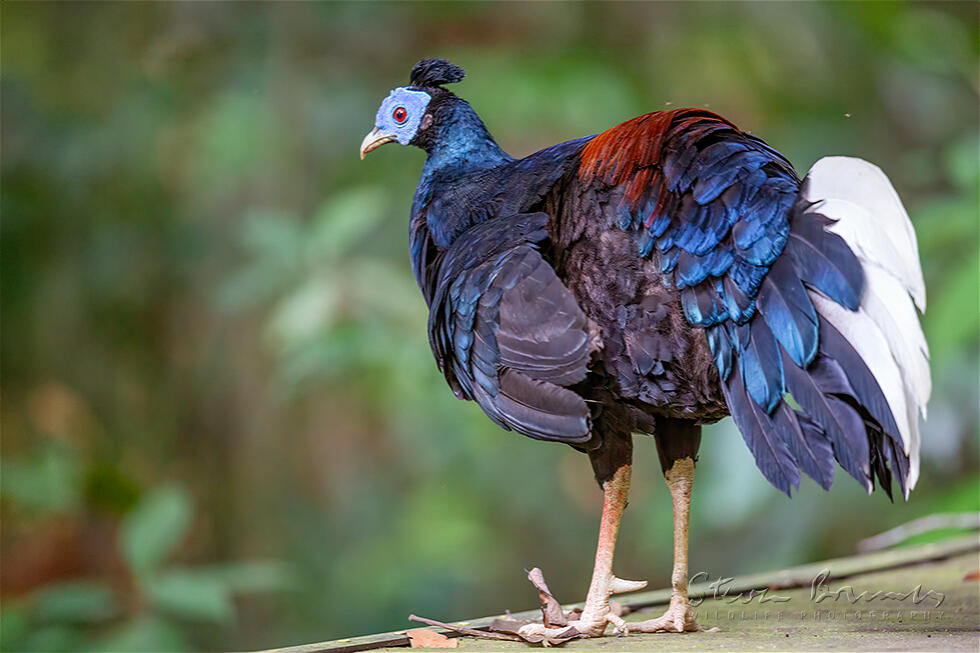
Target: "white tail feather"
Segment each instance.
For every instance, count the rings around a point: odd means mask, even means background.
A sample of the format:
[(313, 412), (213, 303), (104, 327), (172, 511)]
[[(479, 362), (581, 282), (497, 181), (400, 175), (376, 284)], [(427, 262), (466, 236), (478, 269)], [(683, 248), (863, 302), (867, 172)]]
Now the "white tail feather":
[(884, 236), (888, 228), (867, 209), (850, 201), (841, 199), (821, 199), (815, 206), (816, 211), (829, 217), (848, 216), (849, 219), (838, 221), (829, 226), (829, 230), (841, 236), (864, 262), (873, 263), (885, 270), (901, 281), (905, 288), (921, 293), (916, 300), (916, 294), (909, 290), (921, 311), (925, 309), (925, 292), (921, 288), (922, 280), (917, 253), (913, 255), (907, 251), (898, 249), (892, 239)]
[(803, 195), (806, 200), (817, 203), (815, 210), (837, 221), (828, 228), (843, 238), (861, 261), (865, 273), (866, 285), (859, 310), (852, 312), (816, 293), (810, 292), (817, 310), (842, 333), (865, 362), (881, 388), (898, 426), (904, 449), (910, 460), (907, 488), (914, 487), (919, 471), (919, 436), (918, 413), (925, 417), (931, 386), (927, 346), (915, 309), (925, 310), (926, 298), (914, 229), (891, 183), (878, 167), (863, 160), (846, 157), (827, 157), (817, 162), (807, 175)]
[(875, 265), (863, 264), (866, 277), (866, 292), (861, 305), (882, 331), (888, 342), (893, 356), (901, 369), (905, 383), (915, 402), (925, 418), (926, 404), (931, 393), (931, 380), (929, 366), (928, 347), (914, 308), (908, 297), (907, 291), (896, 278)]
[[(903, 442), (903, 449), (910, 459), (910, 479), (918, 476), (918, 424), (915, 404), (909, 405), (909, 397), (901, 371), (891, 352), (887, 338), (863, 308), (853, 312), (816, 292), (810, 291), (811, 298), (817, 311), (840, 332), (843, 337), (849, 341), (877, 381), (892, 412)], [(910, 480), (909, 488), (915, 482)]]
[[(907, 284), (907, 289), (921, 312), (926, 308), (926, 296), (915, 232), (904, 206), (887, 177), (879, 167), (867, 161), (850, 157), (835, 156), (819, 159), (807, 174), (807, 186), (803, 195), (810, 201), (827, 200), (842, 200), (850, 202), (867, 211), (871, 221), (857, 220), (854, 229), (860, 234), (870, 228), (874, 238), (866, 239), (863, 235), (854, 241), (861, 249), (875, 251), (883, 240), (887, 239), (896, 256), (869, 257), (887, 269), (893, 268), (904, 270), (897, 277)], [(842, 233), (842, 237), (851, 244), (851, 240)]]

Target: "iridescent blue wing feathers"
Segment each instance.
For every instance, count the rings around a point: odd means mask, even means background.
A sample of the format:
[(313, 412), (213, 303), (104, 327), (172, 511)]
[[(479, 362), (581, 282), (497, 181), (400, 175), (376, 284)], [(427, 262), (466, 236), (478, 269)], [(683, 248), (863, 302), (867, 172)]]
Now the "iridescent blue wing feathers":
[(827, 489), (833, 479), (833, 459), (870, 491), (875, 478), (887, 489), (892, 472), (899, 474), (903, 492), (909, 464), (891, 408), (863, 359), (820, 318), (811, 294), (815, 292), (850, 311), (859, 309), (866, 279), (861, 263), (844, 239), (827, 228), (832, 222), (800, 196), (800, 182), (788, 161), (762, 141), (707, 111), (680, 110), (643, 116), (599, 135), (584, 150), (579, 175), (606, 189), (615, 203), (617, 227), (638, 232), (638, 256), (657, 259), (666, 283), (679, 289), (682, 312), (691, 326), (704, 328), (722, 383), (728, 407), (765, 477), (786, 493), (799, 484), (799, 468)]
[(458, 237), (440, 262), (429, 325), (430, 340), (436, 360), (459, 397), (475, 400), (489, 417), (502, 426), (532, 437), (576, 443), (590, 438), (589, 410), (581, 396), (566, 388), (585, 379), (589, 352), (586, 319), (573, 297), (535, 247), (546, 237), (547, 214), (535, 213), (498, 218), (475, 225)]

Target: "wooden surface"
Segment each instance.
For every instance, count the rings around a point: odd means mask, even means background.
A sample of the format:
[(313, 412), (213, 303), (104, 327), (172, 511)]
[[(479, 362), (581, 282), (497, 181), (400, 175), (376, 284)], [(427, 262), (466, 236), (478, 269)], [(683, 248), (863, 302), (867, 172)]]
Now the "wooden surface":
[[(699, 622), (706, 628), (718, 627), (720, 632), (684, 634), (645, 634), (572, 641), (564, 649), (600, 648), (610, 650), (638, 651), (651, 649), (764, 650), (980, 650), (980, 582), (963, 578), (980, 568), (980, 541), (975, 534), (940, 542), (831, 560), (774, 572), (739, 577), (721, 585), (708, 582), (691, 583), (689, 596), (703, 600), (697, 609)], [(405, 647), (409, 641), (402, 631), (275, 649), (260, 653), (335, 653)], [(660, 613), (669, 601), (670, 589), (619, 596), (618, 601), (633, 610), (626, 621), (647, 619)], [(460, 639), (460, 650), (528, 650), (529, 645), (468, 638)], [(464, 622), (471, 628), (485, 628), (496, 615)], [(513, 615), (528, 618), (541, 616), (536, 610)]]

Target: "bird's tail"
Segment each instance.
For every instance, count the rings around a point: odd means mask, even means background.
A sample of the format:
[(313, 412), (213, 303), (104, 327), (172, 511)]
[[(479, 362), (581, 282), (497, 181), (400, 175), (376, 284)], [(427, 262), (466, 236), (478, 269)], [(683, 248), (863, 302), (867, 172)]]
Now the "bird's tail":
[(838, 348), (851, 348), (863, 362), (879, 386), (897, 426), (908, 465), (899, 482), (906, 497), (918, 478), (920, 439), (918, 421), (919, 412), (924, 418), (931, 389), (928, 347), (921, 328), (916, 310), (925, 311), (926, 296), (914, 230), (900, 199), (885, 174), (876, 166), (860, 159), (845, 157), (827, 157), (818, 161), (806, 175), (800, 198), (813, 205), (811, 210), (833, 220), (826, 228), (841, 237), (859, 259), (866, 279), (858, 310), (852, 311), (812, 290), (808, 292), (820, 317), (822, 342)]

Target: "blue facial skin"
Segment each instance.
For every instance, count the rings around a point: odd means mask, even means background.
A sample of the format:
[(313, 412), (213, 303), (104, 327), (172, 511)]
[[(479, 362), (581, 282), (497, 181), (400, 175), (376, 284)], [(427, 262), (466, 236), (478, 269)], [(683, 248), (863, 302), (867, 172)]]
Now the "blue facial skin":
[[(394, 88), (382, 104), (377, 113), (375, 126), (384, 133), (395, 136), (399, 144), (408, 145), (414, 136), (421, 121), (431, 98), (429, 94), (422, 91), (410, 90), (404, 87)], [(395, 112), (398, 107), (403, 107), (407, 114), (405, 119), (402, 123), (397, 122), (394, 116)]]

